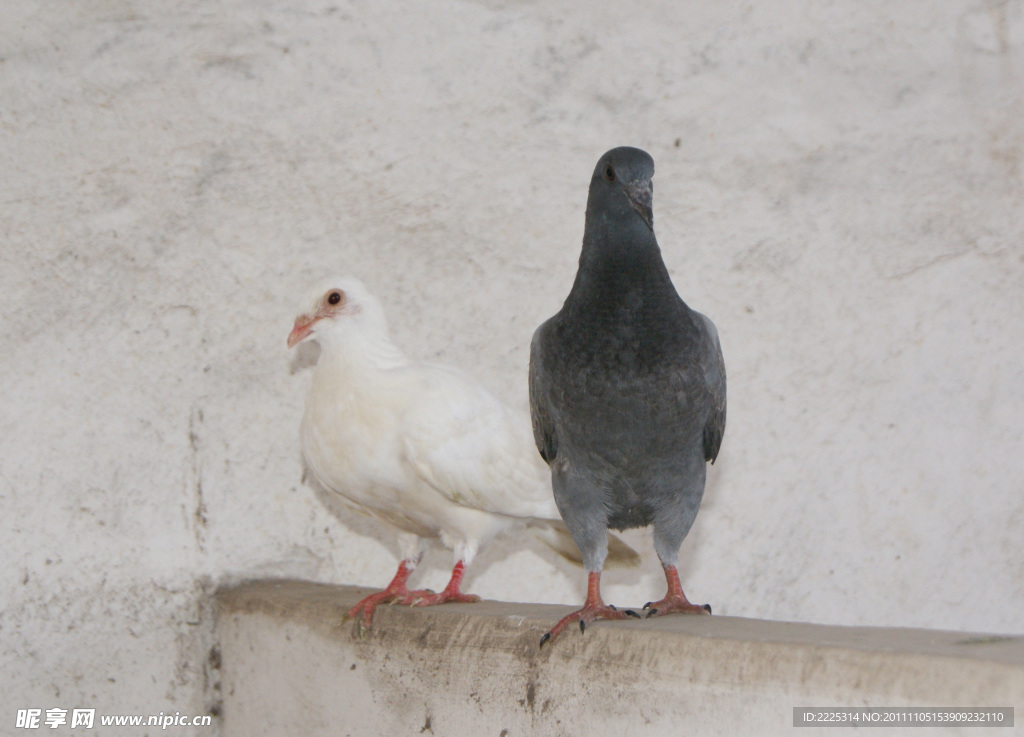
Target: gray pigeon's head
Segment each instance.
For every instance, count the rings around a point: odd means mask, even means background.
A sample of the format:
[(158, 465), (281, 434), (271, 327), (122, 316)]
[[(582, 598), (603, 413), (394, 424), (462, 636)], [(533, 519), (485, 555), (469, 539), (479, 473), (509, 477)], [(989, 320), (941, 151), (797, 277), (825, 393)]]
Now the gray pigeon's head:
[(606, 152), (599, 160), (593, 174), (590, 186), (587, 206), (588, 216), (592, 213), (601, 213), (616, 220), (639, 218), (649, 230), (653, 230), (653, 213), (652, 209), (654, 164), (652, 157), (645, 151), (631, 147), (619, 147)]

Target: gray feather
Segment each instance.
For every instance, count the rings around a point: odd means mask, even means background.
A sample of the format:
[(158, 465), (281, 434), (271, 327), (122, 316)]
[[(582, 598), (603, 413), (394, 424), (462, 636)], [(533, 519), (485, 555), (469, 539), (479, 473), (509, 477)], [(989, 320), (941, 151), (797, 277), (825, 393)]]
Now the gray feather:
[[(580, 551), (564, 524), (552, 521), (541, 523), (534, 523), (529, 526), (534, 537), (564, 559), (576, 565), (582, 566), (583, 562)], [(635, 550), (619, 538), (609, 533), (608, 538), (608, 556), (605, 562), (605, 568), (634, 568), (640, 565), (641, 557)]]
[(607, 529), (654, 525), (655, 548), (664, 563), (675, 565), (679, 547), (697, 513), (704, 489), (706, 462), (717, 457), (724, 433), (726, 412), (726, 377), (717, 331), (709, 319), (688, 307), (678, 295), (667, 272), (654, 233), (651, 205), (653, 162), (647, 153), (630, 147), (608, 151), (599, 161), (591, 181), (582, 252), (575, 282), (560, 312), (538, 327), (530, 347), (530, 397), (534, 434), (538, 449), (551, 468), (556, 502), (589, 570), (600, 570), (606, 555)]

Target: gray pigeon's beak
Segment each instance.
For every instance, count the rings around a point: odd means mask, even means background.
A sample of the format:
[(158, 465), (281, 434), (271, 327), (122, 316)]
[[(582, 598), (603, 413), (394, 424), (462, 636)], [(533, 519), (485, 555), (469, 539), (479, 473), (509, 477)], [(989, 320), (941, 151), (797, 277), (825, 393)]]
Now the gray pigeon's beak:
[(628, 183), (625, 187), (625, 191), (633, 207), (638, 213), (647, 225), (653, 230), (653, 212), (652, 208), (653, 196), (653, 183), (649, 180)]

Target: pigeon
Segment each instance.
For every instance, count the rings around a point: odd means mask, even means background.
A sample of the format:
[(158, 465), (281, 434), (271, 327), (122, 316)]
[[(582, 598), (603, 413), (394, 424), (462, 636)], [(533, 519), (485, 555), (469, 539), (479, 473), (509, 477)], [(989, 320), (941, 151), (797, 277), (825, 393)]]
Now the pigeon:
[(649, 617), (673, 613), (710, 613), (710, 606), (690, 604), (682, 590), (676, 566), (680, 546), (696, 517), (704, 490), (707, 461), (714, 462), (721, 446), (726, 420), (726, 375), (719, 339), (712, 320), (686, 306), (673, 286), (654, 233), (652, 207), (654, 163), (651, 155), (637, 148), (619, 146), (599, 159), (590, 183), (581, 256), (574, 284), (560, 311), (538, 327), (532, 339), (529, 370), (530, 405), (535, 444), (550, 468), (554, 497), (560, 513), (580, 550), (589, 577), (585, 606), (561, 619), (541, 640), (541, 647), (576, 621), (582, 630), (595, 619), (622, 619), (635, 613), (604, 604), (600, 594), (600, 578), (606, 555), (607, 530), (653, 526), (653, 542), (668, 584), (665, 598), (645, 605)]
[[(321, 350), (306, 400), (300, 431), (302, 452), (306, 467), (317, 483), (352, 508), (397, 527), (401, 561), (393, 579), (384, 590), (365, 597), (348, 612), (349, 619), (362, 613), (359, 627), (369, 629), (375, 607), (383, 603), (422, 606), (479, 600), (460, 591), (464, 572), (482, 545), (515, 526), (531, 525), (540, 540), (567, 557), (570, 551), (580, 560), (552, 498), (548, 471), (533, 446), (528, 418), (507, 408), (472, 377), (454, 368), (411, 361), (390, 339), (382, 305), (357, 278), (337, 277), (317, 286), (306, 303), (309, 308), (297, 317), (287, 341), (289, 349), (309, 338), (319, 342)], [(407, 580), (433, 539), (454, 550), (454, 565), (448, 585), (440, 592), (407, 589)], [(614, 557), (623, 565), (639, 564), (638, 553), (616, 540)]]

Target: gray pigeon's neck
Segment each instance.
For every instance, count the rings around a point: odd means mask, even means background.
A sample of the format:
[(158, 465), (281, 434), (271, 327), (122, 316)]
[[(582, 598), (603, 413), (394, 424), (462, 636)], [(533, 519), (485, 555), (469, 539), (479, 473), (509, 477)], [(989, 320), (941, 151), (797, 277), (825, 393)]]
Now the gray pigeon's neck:
[(648, 231), (647, 236), (634, 239), (605, 239), (598, 237), (585, 238), (584, 246), (576, 279), (566, 303), (570, 308), (574, 306), (586, 309), (599, 309), (612, 308), (621, 302), (634, 302), (634, 297), (637, 293), (652, 294), (676, 294), (653, 234)]

